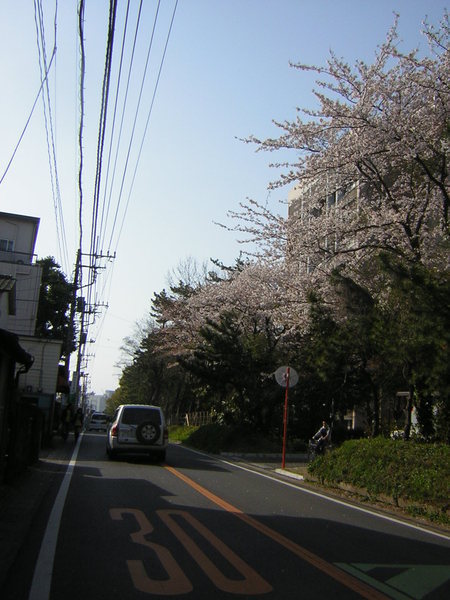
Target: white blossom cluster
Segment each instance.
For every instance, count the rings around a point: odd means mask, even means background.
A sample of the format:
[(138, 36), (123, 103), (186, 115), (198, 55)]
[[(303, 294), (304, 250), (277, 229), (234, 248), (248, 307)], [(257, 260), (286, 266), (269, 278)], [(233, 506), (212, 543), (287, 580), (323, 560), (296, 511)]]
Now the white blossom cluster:
[(429, 53), (422, 57), (416, 50), (406, 54), (399, 52), (396, 22), (370, 65), (359, 60), (353, 67), (332, 54), (325, 68), (296, 64), (295, 69), (314, 71), (320, 78), (315, 94), (320, 105), (317, 110), (298, 110), (296, 121), (277, 123), (282, 133), (277, 139), (261, 140), (251, 136), (247, 141), (266, 151), (292, 150), (296, 159), (272, 187), (290, 185), (289, 216), (283, 217), (251, 200), (241, 206), (241, 211), (229, 214), (234, 223), (228, 229), (243, 233), (254, 249), (243, 267), (229, 272), (227, 276), (198, 284), (189, 297), (177, 298), (166, 308), (164, 335), (167, 344), (175, 353), (188, 352), (197, 345), (199, 329), (209, 320), (217, 320), (221, 313), (230, 311), (247, 325), (269, 317), (275, 328), (283, 336), (303, 327), (307, 318), (306, 306), (309, 292), (315, 290), (333, 304), (330, 274), (337, 269), (370, 288), (373, 283), (372, 261), (381, 252), (390, 253), (407, 262), (418, 262), (437, 271), (449, 271), (449, 188), (448, 184), (449, 116), (449, 83), (448, 16), (446, 12), (438, 29), (426, 24), (423, 30), (429, 44)]

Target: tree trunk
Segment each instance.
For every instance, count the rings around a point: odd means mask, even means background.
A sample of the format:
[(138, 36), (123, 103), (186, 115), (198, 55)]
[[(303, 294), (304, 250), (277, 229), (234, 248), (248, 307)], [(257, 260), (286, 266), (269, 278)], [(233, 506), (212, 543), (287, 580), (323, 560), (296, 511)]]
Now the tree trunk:
[(411, 385), (409, 392), (409, 396), (407, 400), (406, 409), (406, 419), (404, 431), (404, 438), (407, 442), (410, 438), (411, 428), (412, 415), (413, 403), (413, 394), (414, 390)]
[(372, 383), (373, 395), (373, 404), (372, 427), (372, 437), (377, 437), (380, 433), (380, 387), (376, 383)]

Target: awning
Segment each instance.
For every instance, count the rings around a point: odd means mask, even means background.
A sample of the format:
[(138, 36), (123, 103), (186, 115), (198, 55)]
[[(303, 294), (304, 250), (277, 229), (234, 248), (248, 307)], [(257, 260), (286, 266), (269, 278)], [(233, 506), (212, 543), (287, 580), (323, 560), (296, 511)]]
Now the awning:
[(29, 370), (34, 362), (34, 358), (21, 347), (19, 343), (19, 339), (17, 335), (4, 329), (0, 329), (0, 352), (12, 359), (17, 363), (23, 364), (25, 368), (25, 372)]
[(10, 315), (16, 315), (16, 279), (8, 275), (4, 275), (0, 274), (0, 294), (4, 293), (8, 293), (8, 311)]

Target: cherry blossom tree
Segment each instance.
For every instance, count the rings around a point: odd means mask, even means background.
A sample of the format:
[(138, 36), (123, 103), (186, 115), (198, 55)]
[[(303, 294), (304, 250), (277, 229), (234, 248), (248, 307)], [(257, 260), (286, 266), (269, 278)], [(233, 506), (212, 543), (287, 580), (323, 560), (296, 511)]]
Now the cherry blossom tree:
[(279, 138), (262, 140), (252, 136), (246, 142), (258, 145), (258, 150), (274, 152), (289, 150), (295, 152), (295, 159), (285, 173), (270, 187), (293, 186), (288, 218), (276, 214), (251, 199), (229, 215), (236, 223), (228, 229), (240, 232), (251, 245), (252, 264), (227, 282), (204, 288), (189, 301), (197, 319), (212, 318), (214, 311), (232, 306), (243, 314), (269, 314), (285, 337), (308, 326), (308, 296), (314, 289), (327, 303), (336, 305), (336, 317), (344, 316), (330, 276), (336, 271), (364, 285), (378, 302), (383, 302), (386, 281), (375, 259), (383, 252), (409, 264), (417, 264), (436, 272), (447, 273), (449, 252), (448, 192), (449, 90), (448, 16), (446, 12), (438, 29), (425, 23), (424, 33), (429, 45), (429, 54), (421, 55), (417, 49), (408, 53), (400, 52), (397, 31), (397, 18), (385, 41), (377, 50), (372, 65), (359, 60), (353, 67), (332, 53), (326, 67), (293, 64), (299, 71), (314, 71), (320, 78), (315, 93), (319, 108), (298, 110), (298, 119), (275, 124), (282, 130)]
[[(222, 315), (232, 315), (232, 327), (238, 327), (243, 337), (270, 322), (271, 333), (280, 345), (280, 356), (298, 343), (310, 323), (310, 302), (312, 294), (331, 309), (330, 317), (344, 323), (348, 317), (335, 286), (335, 273), (365, 289), (379, 308), (393, 299), (386, 286), (393, 284), (379, 266), (378, 256), (389, 255), (398, 262), (430, 271), (437, 280), (448, 273), (449, 241), (448, 203), (449, 87), (448, 16), (446, 12), (438, 29), (425, 23), (423, 31), (430, 47), (427, 54), (400, 51), (396, 20), (385, 41), (377, 50), (372, 65), (360, 60), (350, 65), (332, 53), (325, 67), (292, 64), (296, 70), (315, 72), (319, 78), (315, 92), (318, 108), (299, 109), (296, 120), (275, 123), (280, 130), (280, 137), (263, 140), (251, 135), (246, 141), (257, 146), (258, 151), (292, 151), (295, 157), (291, 164), (276, 164), (285, 171), (270, 187), (290, 186), (288, 215), (276, 214), (252, 199), (242, 204), (240, 210), (229, 213), (232, 223), (226, 229), (243, 234), (248, 260), (211, 277), (197, 278), (194, 285), (181, 281), (155, 298), (159, 328), (154, 346), (170, 360), (190, 361), (206, 341), (202, 333), (220, 326)], [(380, 343), (372, 348), (371, 363), (380, 366), (371, 376), (374, 382), (385, 381), (384, 363), (389, 368), (389, 346)], [(412, 364), (411, 373), (419, 373), (417, 366)]]
[(245, 242), (251, 242), (253, 262), (228, 280), (206, 284), (183, 305), (179, 318), (198, 321), (194, 327), (230, 305), (244, 311), (270, 310), (283, 327), (303, 321), (310, 288), (324, 288), (324, 297), (330, 297), (329, 276), (337, 267), (357, 279), (364, 277), (377, 282), (367, 265), (381, 250), (436, 269), (448, 268), (448, 160), (449, 88), (448, 17), (445, 13), (438, 30), (425, 23), (424, 32), (429, 44), (429, 53), (422, 57), (417, 50), (405, 54), (399, 50), (396, 20), (385, 41), (377, 50), (373, 64), (358, 61), (353, 67), (332, 53), (326, 67), (293, 64), (294, 69), (314, 71), (321, 78), (315, 92), (320, 108), (298, 110), (298, 118), (292, 122), (276, 123), (282, 132), (279, 138), (262, 140), (252, 136), (246, 141), (256, 144), (259, 150), (274, 152), (287, 149), (295, 152), (295, 161), (273, 186), (296, 185), (299, 200), (292, 202), (289, 217), (277, 215), (252, 200), (242, 205), (242, 211), (229, 213), (236, 224), (227, 228), (245, 234)]
[(246, 140), (264, 151), (292, 150), (296, 156), (287, 173), (271, 184), (273, 188), (286, 185), (297, 186), (298, 210), (292, 212), (284, 228), (256, 204), (245, 207), (241, 214), (231, 215), (240, 219), (237, 229), (247, 232), (252, 240), (261, 246), (266, 256), (279, 256), (282, 249), (280, 242), (290, 243), (289, 251), (300, 260), (307, 260), (328, 272), (338, 264), (354, 269), (382, 249), (410, 260), (441, 268), (448, 267), (449, 203), (448, 168), (449, 124), (449, 87), (448, 16), (446, 12), (438, 30), (425, 23), (424, 32), (429, 44), (429, 53), (423, 57), (415, 50), (405, 54), (399, 50), (396, 20), (385, 41), (377, 50), (373, 64), (358, 61), (353, 67), (332, 53), (326, 66), (291, 65), (301, 71), (313, 71), (320, 77), (315, 95), (320, 107), (314, 110), (298, 109), (297, 120), (276, 123), (282, 132), (279, 138), (261, 140), (253, 136)]

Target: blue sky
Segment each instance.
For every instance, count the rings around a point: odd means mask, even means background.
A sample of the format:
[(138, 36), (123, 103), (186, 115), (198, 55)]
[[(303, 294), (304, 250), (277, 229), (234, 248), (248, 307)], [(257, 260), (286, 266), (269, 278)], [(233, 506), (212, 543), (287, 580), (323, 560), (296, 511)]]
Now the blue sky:
[[(214, 224), (227, 221), (227, 212), (249, 197), (271, 206), (283, 215), (288, 189), (268, 193), (267, 186), (277, 175), (268, 165), (277, 156), (261, 153), (239, 140), (252, 134), (262, 138), (278, 134), (272, 120), (295, 119), (296, 107), (312, 107), (314, 76), (291, 68), (288, 61), (322, 65), (331, 50), (351, 63), (360, 58), (370, 62), (377, 46), (383, 41), (397, 11), (400, 15), (399, 30), (403, 49), (427, 48), (420, 30), (424, 17), (437, 25), (447, 3), (440, 0), (179, 0), (139, 164), (137, 159), (175, 0), (162, 0), (141, 105), (133, 140), (130, 144), (134, 112), (156, 10), (156, 0), (143, 0), (141, 31), (135, 50), (135, 70), (130, 82), (129, 111), (124, 121), (112, 196), (114, 202), (121, 198), (114, 230), (113, 214), (108, 214), (101, 250), (116, 252), (116, 257), (99, 276), (97, 301), (110, 307), (100, 312), (88, 335), (96, 342), (88, 347), (90, 390), (99, 393), (117, 386), (120, 371), (116, 367), (123, 338), (134, 333), (134, 324), (148, 313), (152, 296), (167, 286), (167, 273), (189, 256), (201, 262), (213, 257), (232, 264), (242, 248), (233, 235)], [(36, 250), (38, 257), (54, 256), (71, 279), (79, 237), (78, 218), (78, 48), (76, 0), (58, 2), (56, 55), (48, 75), (62, 211), (67, 252), (60, 253), (62, 233), (55, 216), (42, 102), (38, 102), (10, 167), (0, 186), (0, 211), (39, 216), (41, 221)], [(33, 3), (29, 0), (3, 0), (0, 4), (0, 66), (2, 86), (0, 97), (0, 179), (4, 172), (23, 129), (40, 85), (40, 78)], [(85, 252), (89, 250), (90, 210), (93, 194), (101, 89), (105, 55), (108, 1), (86, 0), (85, 17), (86, 66), (83, 192)], [(43, 0), (47, 57), (53, 49), (55, 0)], [(117, 78), (125, 4), (122, 0), (119, 8), (112, 73)], [(134, 28), (139, 2), (131, 0), (129, 22)], [(132, 45), (130, 37), (125, 48), (129, 58)], [(107, 113), (113, 115), (113, 95)], [(136, 176), (131, 188), (131, 177), (137, 165)]]

